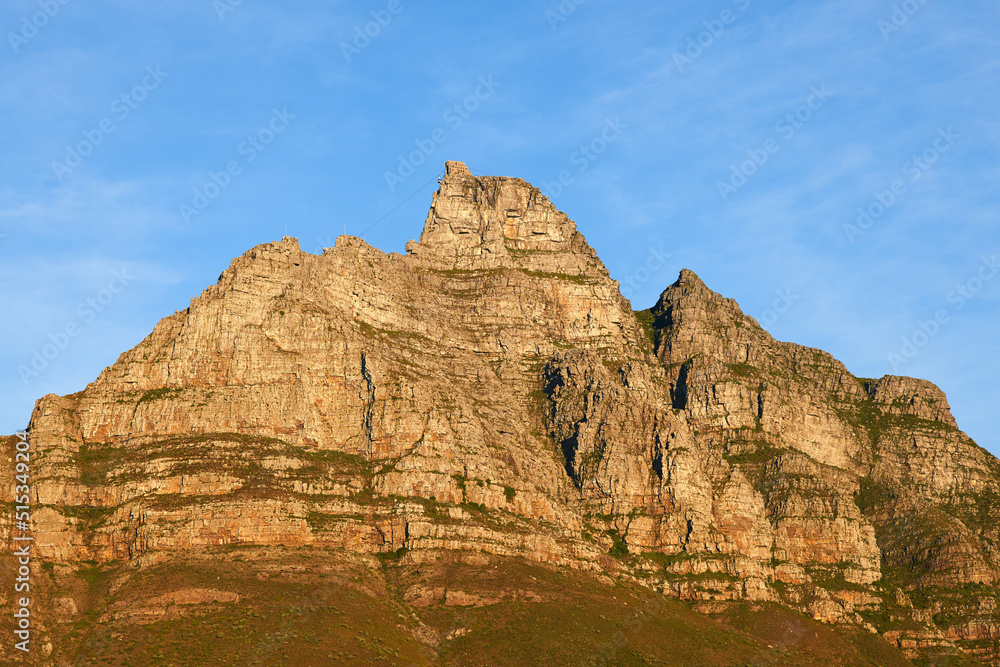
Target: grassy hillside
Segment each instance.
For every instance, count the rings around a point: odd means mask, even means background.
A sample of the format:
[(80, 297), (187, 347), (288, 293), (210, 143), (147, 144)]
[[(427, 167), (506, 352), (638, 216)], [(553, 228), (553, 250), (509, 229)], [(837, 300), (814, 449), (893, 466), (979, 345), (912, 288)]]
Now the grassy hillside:
[(72, 597), (79, 609), (50, 624), (55, 664), (196, 666), (207, 665), (489, 665), (909, 665), (900, 652), (878, 637), (858, 630), (837, 630), (775, 605), (738, 605), (721, 614), (698, 614), (689, 605), (640, 588), (570, 570), (550, 568), (478, 553), (436, 552), (392, 555), (378, 559), (319, 549), (225, 548), (194, 554), (134, 571), (86, 564), (75, 572), (45, 571), (45, 595), (53, 600)]

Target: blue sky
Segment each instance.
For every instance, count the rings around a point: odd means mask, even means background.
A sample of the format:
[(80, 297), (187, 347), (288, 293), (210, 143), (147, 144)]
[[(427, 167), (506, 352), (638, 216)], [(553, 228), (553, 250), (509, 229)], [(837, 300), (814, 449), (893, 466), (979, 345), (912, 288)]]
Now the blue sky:
[(407, 0), (340, 2), (201, 0), (149, 3), (108, 0), (8, 0), (0, 11), (1, 47), (0, 277), (8, 320), (0, 335), (0, 433), (25, 427), (36, 397), (79, 391), (165, 316), (186, 307), (239, 253), (290, 234), (313, 252), (347, 231), (391, 252), (419, 234), (444, 159), (464, 160), (474, 172), (523, 177), (543, 189), (575, 221), (637, 308), (647, 308), (685, 266), (740, 305), (778, 338), (829, 350), (860, 377), (901, 374), (930, 379), (946, 390), (960, 426), (983, 446), (1000, 455), (993, 415), (1000, 400), (1000, 271), (994, 263), (1000, 252), (1000, 9), (994, 1), (720, 1), (693, 3), (579, 1), (423, 4)]

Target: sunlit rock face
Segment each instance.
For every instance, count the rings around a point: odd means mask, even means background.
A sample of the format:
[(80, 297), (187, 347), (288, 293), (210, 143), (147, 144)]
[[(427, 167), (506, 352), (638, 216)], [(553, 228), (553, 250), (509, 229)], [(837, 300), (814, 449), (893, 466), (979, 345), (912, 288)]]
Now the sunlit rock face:
[[(303, 252), (294, 238), (259, 246), (241, 256), (186, 309), (163, 319), (149, 335), (77, 395), (40, 398), (31, 419), (37, 552), (50, 563), (125, 561), (144, 567), (183, 551), (235, 544), (324, 546), (364, 553), (453, 550), (512, 556), (631, 579), (669, 595), (709, 604), (736, 600), (777, 601), (824, 621), (861, 625), (883, 634), (915, 657), (930, 647), (958, 647), (996, 664), (1000, 631), (996, 586), (1000, 564), (1000, 463), (958, 430), (943, 392), (929, 382), (898, 377), (858, 379), (826, 352), (775, 340), (733, 302), (713, 292), (692, 272), (685, 269), (649, 311), (634, 312), (574, 223), (530, 184), (516, 178), (474, 177), (461, 162), (448, 162), (419, 240), (407, 243), (407, 255), (387, 254), (345, 235), (319, 256)], [(3, 479), (15, 478), (8, 457)]]

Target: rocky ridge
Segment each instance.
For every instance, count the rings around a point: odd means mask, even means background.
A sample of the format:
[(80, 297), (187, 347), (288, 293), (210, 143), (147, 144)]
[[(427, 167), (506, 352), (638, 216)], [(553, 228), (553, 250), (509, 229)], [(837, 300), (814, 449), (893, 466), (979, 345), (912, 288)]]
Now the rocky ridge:
[[(237, 259), (190, 307), (162, 320), (148, 337), (76, 395), (42, 397), (31, 416), (37, 552), (67, 577), (84, 562), (124, 563), (137, 573), (183, 553), (234, 545), (319, 547), (363, 554), (392, 554), (418, 564), (445, 552), (480, 553), (566, 567), (632, 582), (712, 612), (738, 601), (781, 604), (827, 623), (862, 627), (891, 641), (913, 659), (960, 654), (1000, 665), (1000, 518), (1000, 463), (958, 430), (943, 392), (929, 382), (899, 377), (858, 379), (826, 352), (775, 340), (756, 322), (685, 269), (650, 310), (634, 312), (576, 226), (535, 188), (520, 179), (472, 176), (462, 163), (448, 162), (419, 240), (406, 244), (406, 255), (383, 252), (346, 235), (320, 255), (303, 252), (293, 238), (256, 247)], [(38, 622), (54, 638), (80, 613), (54, 594)], [(227, 599), (228, 593), (190, 587), (165, 600)], [(5, 459), (3, 480), (13, 479), (12, 460)]]

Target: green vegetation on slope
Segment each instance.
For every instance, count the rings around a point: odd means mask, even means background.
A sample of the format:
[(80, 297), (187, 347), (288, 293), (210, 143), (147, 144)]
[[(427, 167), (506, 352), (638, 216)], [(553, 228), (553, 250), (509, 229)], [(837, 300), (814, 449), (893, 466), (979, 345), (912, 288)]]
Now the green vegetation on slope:
[[(448, 551), (423, 553), (418, 563), (403, 549), (376, 560), (334, 550), (228, 547), (195, 553), (137, 571), (91, 564), (72, 575), (46, 574), (54, 590), (73, 595), (82, 605), (76, 617), (52, 625), (53, 660), (79, 665), (154, 665), (188, 667), (228, 664), (317, 666), (324, 665), (566, 665), (906, 665), (898, 651), (876, 636), (824, 625), (776, 605), (739, 606), (712, 617), (693, 611), (689, 605), (639, 587), (603, 583), (587, 574), (496, 557)], [(171, 596), (189, 595), (187, 603)]]

